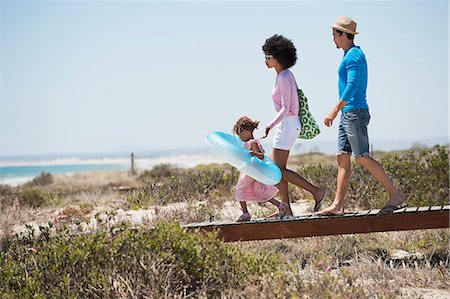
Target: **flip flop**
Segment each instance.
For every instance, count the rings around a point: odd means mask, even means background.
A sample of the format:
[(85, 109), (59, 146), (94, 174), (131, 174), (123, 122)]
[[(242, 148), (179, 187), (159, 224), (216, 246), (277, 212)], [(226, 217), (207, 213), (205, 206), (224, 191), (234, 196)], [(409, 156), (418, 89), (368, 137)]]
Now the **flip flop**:
[(334, 213), (330, 211), (321, 213), (319, 212), (314, 214), (316, 215), (327, 216), (341, 216), (345, 214), (345, 212), (339, 213)]
[(235, 221), (237, 222), (241, 222), (250, 221), (251, 217), (250, 213), (246, 212), (248, 213), (244, 213)]
[(278, 207), (279, 212), (278, 215), (279, 218), (283, 218), (284, 217), (286, 213), (285, 205), (282, 201)]
[(383, 207), (378, 213), (378, 215), (387, 215), (393, 213), (393, 211), (406, 207), (406, 203), (402, 203), (397, 205), (392, 205), (388, 204)]
[(315, 203), (314, 210), (314, 212), (318, 212), (322, 207), (328, 194), (328, 190), (327, 192), (326, 188), (322, 197), (319, 201)]

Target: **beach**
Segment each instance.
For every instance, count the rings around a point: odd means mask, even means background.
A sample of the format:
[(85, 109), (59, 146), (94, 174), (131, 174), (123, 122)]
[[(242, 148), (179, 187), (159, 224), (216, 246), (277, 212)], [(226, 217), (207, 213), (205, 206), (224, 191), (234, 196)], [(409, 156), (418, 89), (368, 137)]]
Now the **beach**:
[[(66, 157), (59, 155), (41, 158), (37, 157), (24, 157), (2, 158), (0, 165), (0, 184), (15, 186), (25, 183), (31, 180), (42, 173), (72, 175), (76, 173), (107, 171), (122, 171), (131, 170), (131, 160), (130, 155), (126, 156), (103, 157), (75, 156)], [(134, 158), (134, 168), (139, 171), (152, 169), (155, 165), (168, 164), (182, 168), (188, 168), (203, 164), (220, 163), (222, 162), (212, 155), (204, 154), (181, 154), (177, 155), (173, 155), (149, 157), (140, 157), (138, 156)]]

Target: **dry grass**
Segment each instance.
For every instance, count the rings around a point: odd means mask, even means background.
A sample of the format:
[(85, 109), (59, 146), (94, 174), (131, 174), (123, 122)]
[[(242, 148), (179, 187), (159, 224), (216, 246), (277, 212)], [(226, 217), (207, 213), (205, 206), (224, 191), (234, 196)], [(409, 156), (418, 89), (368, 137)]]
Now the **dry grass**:
[[(450, 287), (449, 260), (449, 230), (429, 230), (425, 231), (398, 232), (267, 241), (236, 243), (243, 251), (269, 255), (281, 254), (283, 262), (276, 273), (270, 273), (254, 278), (254, 283), (244, 288), (230, 288), (222, 291), (221, 298), (417, 298), (421, 296), (428, 299), (426, 291), (411, 292), (414, 288), (444, 292)], [(138, 176), (132, 177), (126, 172), (98, 172), (54, 176), (51, 184), (31, 187), (46, 196), (45, 205), (34, 208), (19, 205), (17, 200), (9, 200), (12, 204), (0, 206), (0, 236), (24, 230), (26, 224), (30, 224), (37, 228), (52, 221), (53, 231), (62, 226), (69, 226), (75, 231), (92, 231), (99, 222), (112, 224), (127, 222), (137, 225), (150, 226), (161, 220), (187, 223), (214, 220), (233, 220), (239, 215), (240, 209), (229, 187), (232, 177), (218, 188), (209, 190), (207, 194), (196, 196), (195, 191), (189, 200), (182, 202), (165, 199), (155, 199), (156, 204), (131, 211), (127, 198), (147, 183)], [(291, 187), (292, 198), (301, 212), (310, 211), (312, 203), (310, 196), (301, 190)], [(334, 163), (334, 156), (316, 155), (294, 157), (291, 161), (292, 165), (314, 163)], [(263, 217), (277, 210), (270, 205), (249, 204), (249, 209), (254, 217)], [(110, 277), (120, 289), (117, 294), (131, 294), (132, 286), (127, 286), (127, 277)], [(159, 272), (153, 276), (169, 288), (173, 283), (168, 275), (159, 277)], [(208, 298), (208, 284), (194, 294), (199, 298)], [(176, 294), (171, 293), (169, 297), (184, 298), (189, 294), (181, 292)], [(409, 253), (407, 257), (400, 258), (396, 256), (399, 251)], [(129, 187), (131, 191), (118, 191), (120, 186)], [(196, 170), (208, 169), (205, 165)]]

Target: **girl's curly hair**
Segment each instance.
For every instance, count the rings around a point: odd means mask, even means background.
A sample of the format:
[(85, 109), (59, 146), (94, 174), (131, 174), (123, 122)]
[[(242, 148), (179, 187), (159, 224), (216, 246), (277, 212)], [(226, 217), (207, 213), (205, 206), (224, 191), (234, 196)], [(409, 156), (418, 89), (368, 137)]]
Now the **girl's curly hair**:
[(265, 43), (262, 47), (262, 50), (267, 54), (271, 55), (286, 69), (291, 67), (296, 64), (297, 58), (296, 49), (292, 41), (281, 35), (276, 34), (266, 40)]
[(259, 122), (260, 121), (254, 121), (249, 118), (250, 117), (244, 116), (239, 118), (233, 128), (233, 132), (237, 134), (238, 134), (243, 130), (247, 130), (252, 131), (257, 128), (258, 128)]

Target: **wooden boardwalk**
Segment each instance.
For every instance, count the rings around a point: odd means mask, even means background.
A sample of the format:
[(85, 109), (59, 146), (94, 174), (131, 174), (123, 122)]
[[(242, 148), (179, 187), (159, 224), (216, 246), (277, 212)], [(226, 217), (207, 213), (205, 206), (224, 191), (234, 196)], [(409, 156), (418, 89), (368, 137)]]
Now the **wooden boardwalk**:
[(379, 210), (373, 210), (348, 212), (341, 216), (332, 216), (304, 215), (284, 218), (256, 219), (246, 222), (220, 221), (185, 224), (184, 226), (187, 230), (198, 230), (206, 232), (217, 229), (219, 237), (225, 241), (244, 241), (307, 237), (333, 235), (367, 233), (378, 232), (412, 230), (430, 229), (449, 228), (450, 212), (450, 205), (443, 206), (410, 207), (397, 210), (388, 215), (378, 215)]

